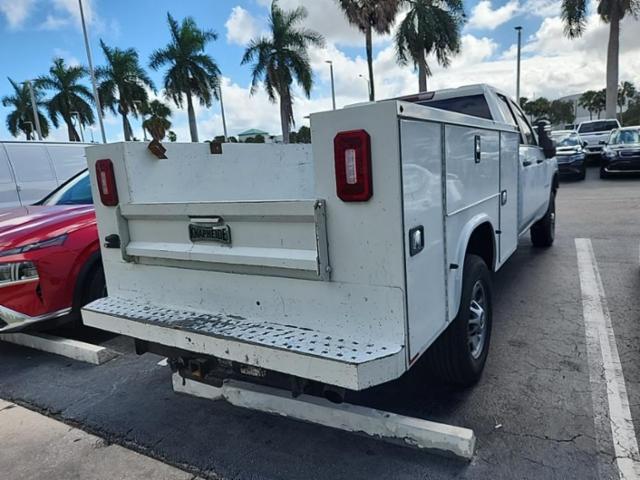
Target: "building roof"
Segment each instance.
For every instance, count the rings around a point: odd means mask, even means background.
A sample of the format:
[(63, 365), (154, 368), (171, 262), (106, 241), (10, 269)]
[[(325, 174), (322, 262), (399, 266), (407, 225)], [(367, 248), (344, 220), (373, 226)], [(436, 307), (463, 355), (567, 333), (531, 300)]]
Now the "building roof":
[(257, 129), (250, 129), (245, 131), (238, 134), (238, 136), (258, 135), (259, 134), (264, 136), (265, 135), (269, 135), (269, 133), (268, 132)]

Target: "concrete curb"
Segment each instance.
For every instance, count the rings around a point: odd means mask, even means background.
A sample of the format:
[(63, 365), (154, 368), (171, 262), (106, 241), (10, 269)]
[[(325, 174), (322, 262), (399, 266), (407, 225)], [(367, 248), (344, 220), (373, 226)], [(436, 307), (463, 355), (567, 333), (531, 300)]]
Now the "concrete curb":
[(172, 379), (174, 391), (208, 399), (224, 399), (233, 405), (296, 419), (356, 433), (363, 433), (390, 442), (424, 449), (449, 456), (453, 455), (469, 461), (473, 456), (476, 438), (472, 430), (350, 404), (334, 404), (325, 399), (306, 395), (292, 398), (289, 392), (265, 386), (230, 380), (219, 388), (184, 378), (175, 372)]
[(11, 333), (0, 335), (0, 340), (11, 343), (59, 355), (95, 365), (101, 365), (118, 356), (117, 352), (103, 347), (75, 340), (58, 337), (40, 333), (36, 334)]

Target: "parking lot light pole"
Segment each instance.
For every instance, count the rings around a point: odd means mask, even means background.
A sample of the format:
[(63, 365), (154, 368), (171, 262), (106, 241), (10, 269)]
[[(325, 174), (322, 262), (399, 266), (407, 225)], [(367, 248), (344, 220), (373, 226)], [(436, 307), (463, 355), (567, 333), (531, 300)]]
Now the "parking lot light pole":
[(222, 87), (220, 82), (218, 82), (218, 87), (217, 85), (220, 104), (221, 110), (221, 114), (223, 126), (223, 130), (225, 141), (226, 142), (228, 142), (228, 135), (226, 121), (224, 106), (223, 100)]
[(83, 144), (85, 142), (83, 129), (80, 115), (78, 111), (70, 111), (71, 115), (76, 117), (77, 121), (78, 128), (80, 132), (80, 136)]
[(332, 93), (332, 102), (333, 110), (336, 110), (335, 89), (334, 79), (333, 64), (331, 60), (327, 60), (325, 61), (330, 67), (331, 91)]
[(370, 99), (371, 91), (371, 86), (370, 81), (368, 78), (361, 74), (359, 74), (359, 77), (365, 80), (367, 83), (368, 92), (367, 92)]
[(515, 29), (517, 32), (517, 65), (516, 88), (516, 101), (519, 106), (520, 104), (520, 88), (521, 66), (521, 38), (522, 26), (516, 26)]
[(35, 94), (31, 80), (28, 80), (24, 82), (27, 86), (29, 90), (31, 103), (32, 107), (35, 125), (39, 140), (42, 141), (43, 139), (38, 113)]
[(84, 39), (88, 62), (89, 71), (93, 89), (94, 100), (96, 105), (98, 119), (102, 137), (103, 143), (107, 143), (103, 120), (103, 114), (97, 90), (97, 86), (88, 37), (83, 8), (82, 0), (78, 0), (82, 27), (83, 31)]

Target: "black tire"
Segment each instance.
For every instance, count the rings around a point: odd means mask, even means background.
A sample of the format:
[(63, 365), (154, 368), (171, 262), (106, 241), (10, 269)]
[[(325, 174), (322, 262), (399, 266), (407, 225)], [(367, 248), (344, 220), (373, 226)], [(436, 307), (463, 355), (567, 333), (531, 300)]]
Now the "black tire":
[(533, 245), (537, 247), (549, 247), (553, 244), (555, 237), (555, 224), (556, 220), (555, 199), (555, 193), (552, 191), (550, 198), (548, 209), (543, 218), (539, 220), (531, 227), (530, 234)]
[[(461, 300), (459, 311), (456, 317), (429, 349), (426, 353), (425, 364), (436, 378), (447, 383), (463, 387), (469, 387), (475, 384), (480, 378), (486, 361), (490, 342), (492, 322), (492, 289), (490, 272), (486, 264), (478, 255), (467, 255), (464, 264)], [(470, 329), (478, 322), (479, 317), (484, 324), (484, 334), (479, 350), (473, 348)], [(477, 291), (477, 285), (481, 286), (484, 296), (484, 315), (472, 315), (472, 300), (478, 300), (472, 298)]]
[(602, 168), (601, 166), (600, 171), (600, 177), (601, 179), (605, 179), (610, 178), (610, 176), (608, 172), (607, 173), (603, 166)]
[(583, 165), (582, 169), (578, 177), (578, 180), (585, 180), (586, 178), (586, 165), (587, 164)]
[(84, 306), (92, 301), (107, 295), (103, 266), (99, 263), (93, 270), (87, 279), (86, 286), (83, 293), (80, 307)]

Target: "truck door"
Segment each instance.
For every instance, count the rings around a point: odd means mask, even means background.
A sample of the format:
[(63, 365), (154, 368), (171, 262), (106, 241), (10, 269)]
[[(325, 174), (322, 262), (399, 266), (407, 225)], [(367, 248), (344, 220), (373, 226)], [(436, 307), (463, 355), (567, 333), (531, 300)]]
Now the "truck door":
[(520, 202), (520, 220), (519, 231), (521, 232), (532, 223), (540, 212), (542, 206), (546, 204), (545, 174), (546, 170), (545, 159), (543, 151), (537, 144), (537, 140), (531, 127), (524, 114), (518, 106), (509, 101), (510, 106), (515, 116), (520, 132)]
[(440, 124), (428, 122), (401, 120), (401, 142), (405, 259), (408, 306), (409, 355), (411, 360), (431, 343), (443, 327), (446, 321), (445, 252), (443, 219), (442, 152), (442, 128)]
[(0, 208), (6, 208), (15, 207), (20, 205), (16, 184), (8, 160), (6, 152), (3, 146), (0, 144)]

